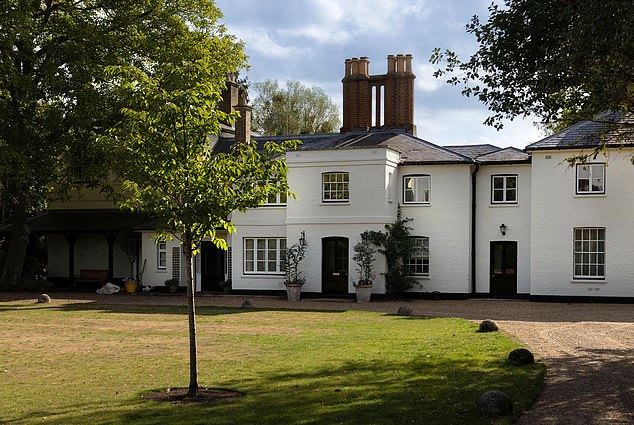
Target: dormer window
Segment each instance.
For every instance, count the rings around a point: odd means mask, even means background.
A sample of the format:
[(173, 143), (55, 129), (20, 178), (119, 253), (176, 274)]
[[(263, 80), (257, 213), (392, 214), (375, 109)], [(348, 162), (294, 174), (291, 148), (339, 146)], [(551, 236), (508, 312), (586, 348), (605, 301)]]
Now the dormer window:
[(605, 194), (605, 164), (599, 163), (595, 163), (593, 164), (579, 164), (576, 168), (576, 194)]

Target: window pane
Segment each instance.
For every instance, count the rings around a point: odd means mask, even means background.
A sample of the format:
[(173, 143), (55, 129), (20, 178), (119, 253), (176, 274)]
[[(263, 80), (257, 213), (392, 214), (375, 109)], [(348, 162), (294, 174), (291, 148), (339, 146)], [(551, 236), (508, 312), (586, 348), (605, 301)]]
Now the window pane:
[(576, 228), (574, 231), (574, 241), (573, 245), (574, 251), (574, 277), (585, 278), (603, 278), (605, 269), (605, 243), (604, 239), (605, 233), (605, 228)]
[(510, 188), (514, 189), (515, 187), (516, 189), (516, 177), (512, 176), (508, 176), (506, 179), (506, 185), (507, 189)]
[(586, 165), (579, 165), (577, 169), (577, 177), (580, 178), (589, 178), (590, 176), (590, 168)]
[(514, 189), (512, 189), (507, 191), (507, 197), (506, 201), (513, 202), (511, 201), (516, 201), (516, 190)]
[(493, 180), (494, 188), (497, 189), (502, 189), (503, 187), (503, 178), (501, 177), (494, 177)]

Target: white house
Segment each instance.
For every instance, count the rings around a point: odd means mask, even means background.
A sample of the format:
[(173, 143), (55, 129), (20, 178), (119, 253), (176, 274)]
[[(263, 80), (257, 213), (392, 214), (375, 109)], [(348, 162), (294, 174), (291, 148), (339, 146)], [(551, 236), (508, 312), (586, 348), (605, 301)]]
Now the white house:
[[(254, 138), (260, 142), (300, 139), (303, 145), (286, 155), (289, 185), (296, 197), (277, 196), (261, 207), (231, 215), (238, 232), (225, 236), (230, 248), (226, 253), (205, 242), (193, 265), (198, 291), (218, 291), (221, 282), (231, 280), (234, 292), (282, 292), (284, 276), (281, 261), (285, 248), (300, 241), (308, 247), (301, 268), (307, 280), (302, 292), (328, 296), (344, 296), (353, 293), (358, 276), (353, 259), (353, 247), (365, 230), (381, 230), (396, 219), (397, 207), (410, 222), (418, 251), (407, 263), (419, 284), (412, 292), (451, 297), (519, 297), (634, 298), (634, 261), (630, 260), (634, 235), (631, 223), (634, 197), (629, 185), (634, 179), (634, 138), (631, 133), (616, 133), (601, 122), (584, 122), (532, 144), (524, 150), (487, 145), (439, 146), (417, 137), (413, 119), (414, 76), (409, 55), (388, 56), (387, 74), (370, 75), (368, 58), (346, 59), (343, 86), (344, 123), (340, 133)], [(112, 210), (112, 204), (99, 194), (85, 193), (83, 197), (55, 206), (31, 222), (33, 229), (48, 235), (50, 279), (77, 279), (88, 270), (106, 270), (109, 279), (124, 278), (129, 274), (141, 275), (145, 284), (160, 286), (169, 278), (183, 279), (185, 266), (177, 241), (156, 241), (150, 220)], [(138, 234), (138, 258), (131, 269), (117, 238), (123, 228)], [(589, 151), (604, 141), (622, 147), (571, 168), (565, 159)], [(215, 150), (225, 151), (251, 131), (243, 126), (238, 133), (228, 129), (215, 141)], [(230, 84), (224, 107), (233, 107), (237, 98), (237, 86)], [(386, 292), (382, 277), (378, 277), (372, 290), (378, 294)], [(376, 262), (377, 273), (385, 272), (385, 260), (379, 256)], [(609, 120), (634, 120), (613, 114), (602, 118)]]

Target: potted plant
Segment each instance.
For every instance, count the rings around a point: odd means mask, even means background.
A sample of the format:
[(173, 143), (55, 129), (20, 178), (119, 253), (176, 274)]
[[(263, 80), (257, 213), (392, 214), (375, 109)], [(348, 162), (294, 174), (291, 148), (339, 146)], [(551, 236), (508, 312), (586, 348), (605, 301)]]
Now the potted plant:
[(138, 247), (139, 243), (138, 234), (128, 230), (125, 230), (118, 235), (118, 245), (124, 252), (130, 264), (130, 277), (127, 278), (124, 283), (127, 293), (134, 293), (138, 290), (139, 282), (134, 277), (134, 265), (138, 258)]
[(171, 293), (175, 293), (178, 291), (179, 283), (179, 279), (173, 278), (165, 281), (165, 286), (169, 288), (169, 292)]
[(299, 269), (299, 265), (304, 258), (306, 248), (304, 244), (294, 244), (286, 250), (284, 258), (285, 272), (286, 273), (284, 283), (286, 288), (288, 301), (294, 302), (299, 301), (300, 297), (301, 289), (306, 280)]
[(353, 249), (355, 253), (353, 259), (357, 265), (357, 271), (359, 275), (359, 281), (353, 284), (356, 291), (357, 303), (365, 303), (370, 301), (375, 275), (374, 268), (374, 262), (376, 250), (369, 241), (368, 232), (361, 233), (362, 240), (356, 244)]

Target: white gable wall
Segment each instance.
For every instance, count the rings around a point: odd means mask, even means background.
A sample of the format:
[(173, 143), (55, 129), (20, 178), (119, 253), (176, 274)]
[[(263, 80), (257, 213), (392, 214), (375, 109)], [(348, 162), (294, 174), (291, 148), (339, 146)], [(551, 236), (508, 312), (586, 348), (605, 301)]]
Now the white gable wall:
[[(532, 295), (592, 296), (611, 296), (634, 297), (634, 262), (632, 256), (634, 245), (634, 228), (631, 223), (634, 210), (634, 197), (631, 192), (634, 179), (634, 166), (630, 163), (631, 148), (620, 151), (611, 151), (609, 158), (600, 156), (590, 162), (606, 162), (606, 195), (579, 195), (575, 194), (576, 172), (565, 163), (566, 158), (579, 153), (574, 151), (534, 151), (532, 161), (531, 262), (530, 271)], [(605, 280), (573, 280), (573, 231), (574, 227), (604, 227), (606, 236), (606, 263)]]
[[(476, 203), (476, 292), (487, 294), (490, 290), (490, 247), (491, 241), (517, 241), (517, 294), (530, 294), (530, 247), (531, 209), (531, 164), (518, 164), (516, 165), (482, 165), (477, 173)], [(517, 175), (517, 194), (518, 202), (514, 204), (493, 204), (491, 189), (493, 175)], [(502, 235), (500, 231), (500, 224), (506, 224), (506, 235)]]
[[(403, 217), (414, 219), (408, 225), (413, 228), (412, 236), (429, 237), (430, 274), (428, 278), (417, 278), (421, 285), (413, 290), (421, 292), (466, 293), (470, 292), (470, 264), (471, 190), (471, 167), (465, 163), (456, 165), (413, 165), (399, 167), (399, 202), (401, 202)], [(403, 176), (425, 174), (431, 176), (431, 192), (429, 204), (403, 204)]]

